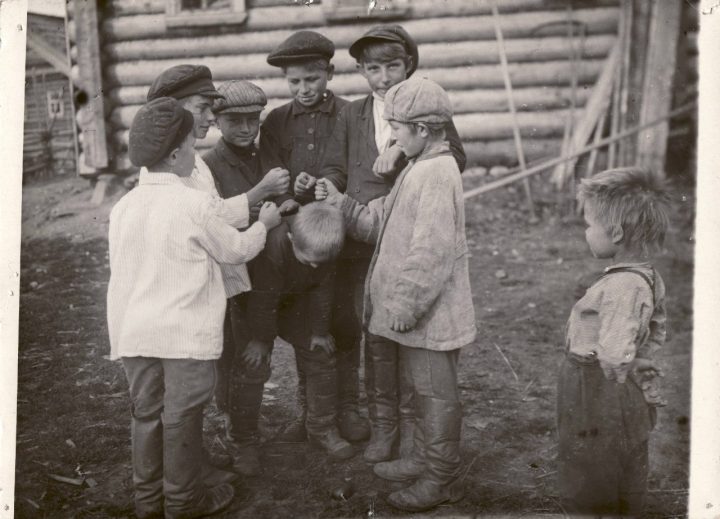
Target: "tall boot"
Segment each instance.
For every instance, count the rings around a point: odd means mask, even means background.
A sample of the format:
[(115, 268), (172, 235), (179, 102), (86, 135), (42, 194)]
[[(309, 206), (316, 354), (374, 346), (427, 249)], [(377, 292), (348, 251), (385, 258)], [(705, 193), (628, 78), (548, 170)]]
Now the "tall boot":
[(370, 436), (370, 427), (368, 421), (359, 414), (359, 344), (353, 344), (350, 350), (337, 350), (336, 359), (338, 386), (338, 397), (339, 401), (338, 412), (338, 426), (341, 436), (349, 441), (355, 442), (367, 440)]
[(274, 437), (274, 441), (284, 443), (301, 443), (307, 441), (306, 419), (307, 421), (307, 401), (306, 397), (307, 391), (307, 384), (306, 375), (301, 368), (301, 363), (298, 361), (296, 353), (296, 362), (298, 381), (296, 396), (296, 405), (299, 412), (294, 419), (284, 426), (282, 430)]
[(426, 469), (419, 479), (410, 487), (393, 493), (388, 496), (388, 502), (398, 509), (415, 512), (425, 511), (445, 502), (458, 502), (464, 494), (460, 477), (461, 467), (459, 448), (461, 432), (462, 412), (460, 403), (416, 395), (416, 398), (421, 399), (425, 414), (423, 424), (425, 439), (425, 453)]
[(334, 368), (325, 372), (308, 374), (307, 379), (307, 416), (306, 425), (308, 437), (314, 444), (324, 449), (331, 457), (339, 459), (348, 459), (354, 455), (354, 448), (341, 437), (336, 425), (337, 393), (337, 376)]
[(165, 509), (165, 519), (190, 519), (216, 513), (229, 505), (235, 494), (232, 486), (224, 484), (208, 489), (203, 485), (201, 473), (202, 441), (202, 407), (170, 424), (164, 421), (163, 436), (163, 448)]
[(233, 471), (246, 476), (251, 476), (259, 474), (261, 470), (260, 457), (260, 447), (258, 425), (264, 387), (264, 383), (244, 383), (233, 380), (231, 384), (231, 390), (229, 402), (230, 428), (230, 443), (229, 447), (233, 460)]
[(132, 418), (131, 427), (132, 449), (133, 480), (135, 491), (134, 497), (136, 514), (139, 519), (162, 516), (163, 506), (163, 428), (160, 415), (145, 419)]
[(371, 439), (364, 452), (364, 459), (372, 464), (391, 459), (393, 447), (398, 438), (398, 377), (397, 346), (389, 341), (379, 344), (375, 347), (370, 340), (370, 354), (372, 365), (372, 387), (368, 388), (372, 394), (372, 398), (369, 397), (369, 411), (372, 429)]
[[(415, 412), (414, 391), (412, 381), (412, 377), (407, 368), (401, 366), (400, 370), (399, 393), (400, 441), (399, 452), (400, 458), (409, 458), (414, 448), (414, 430), (416, 422), (415, 418), (416, 410)], [(422, 437), (422, 430), (420, 434)]]
[(424, 472), (426, 467), (425, 456), (424, 425), (423, 426), (424, 412), (421, 399), (415, 399), (421, 403), (415, 405), (415, 423), (412, 427), (413, 435), (411, 439), (412, 444), (407, 455), (403, 456), (396, 460), (378, 463), (374, 465), (373, 470), (376, 475), (386, 480), (403, 482), (412, 481), (420, 477)]

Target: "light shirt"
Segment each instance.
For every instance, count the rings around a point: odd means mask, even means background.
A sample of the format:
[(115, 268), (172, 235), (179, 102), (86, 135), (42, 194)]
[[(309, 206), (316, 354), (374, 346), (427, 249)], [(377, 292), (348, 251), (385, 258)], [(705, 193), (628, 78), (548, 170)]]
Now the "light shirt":
[[(218, 208), (218, 215), (222, 220), (236, 228), (243, 229), (249, 225), (249, 210), (247, 196), (243, 194), (223, 200), (217, 190), (213, 176), (209, 168), (200, 155), (195, 153), (195, 166), (190, 176), (182, 178), (178, 177), (185, 186), (210, 194), (219, 201)], [(227, 299), (240, 293), (248, 291), (252, 288), (246, 265), (231, 265), (223, 264), (221, 268)]]
[[(566, 344), (570, 352), (583, 356), (595, 356), (605, 363), (616, 366), (630, 362), (636, 357), (650, 358), (664, 344), (666, 333), (665, 288), (662, 278), (648, 263), (624, 264), (620, 263), (606, 268), (606, 275), (590, 287), (585, 294), (574, 306), (567, 324)], [(637, 273), (612, 270), (628, 267), (640, 271), (650, 277), (655, 276), (654, 296), (647, 282)]]
[(379, 155), (381, 154), (389, 148), (391, 137), (391, 128), (388, 121), (383, 118), (385, 104), (384, 99), (373, 92), (373, 115), (375, 135), (375, 141)]
[(140, 172), (139, 185), (119, 201), (111, 212), (109, 230), (109, 251), (111, 275), (108, 288), (107, 311), (111, 358), (142, 356), (165, 358), (208, 360), (220, 358), (226, 299), (219, 263), (244, 263), (255, 257), (265, 246), (266, 228), (259, 221), (242, 234), (218, 217), (220, 200), (198, 190), (186, 188), (176, 175), (169, 173), (150, 173), (144, 170)]

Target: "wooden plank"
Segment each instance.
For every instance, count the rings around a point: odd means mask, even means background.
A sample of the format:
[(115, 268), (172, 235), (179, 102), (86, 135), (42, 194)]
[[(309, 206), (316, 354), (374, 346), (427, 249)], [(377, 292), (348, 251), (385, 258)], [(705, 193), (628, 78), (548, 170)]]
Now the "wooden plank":
[[(642, 95), (642, 105), (640, 115), (641, 124), (650, 120), (658, 113), (668, 112), (671, 108), (678, 40), (682, 14), (682, 3), (656, 0), (653, 4), (649, 35), (647, 59), (645, 69), (645, 78)], [(665, 159), (669, 129), (669, 120), (638, 133), (637, 154), (637, 163), (659, 175), (664, 175)]]
[(82, 112), (78, 118), (83, 136), (83, 149), (86, 165), (92, 168), (99, 169), (105, 168), (109, 166), (104, 115), (104, 100), (100, 55), (96, 0), (84, 0), (75, 3), (74, 16), (77, 40), (78, 56), (79, 81), (88, 98), (88, 104), (81, 108)]

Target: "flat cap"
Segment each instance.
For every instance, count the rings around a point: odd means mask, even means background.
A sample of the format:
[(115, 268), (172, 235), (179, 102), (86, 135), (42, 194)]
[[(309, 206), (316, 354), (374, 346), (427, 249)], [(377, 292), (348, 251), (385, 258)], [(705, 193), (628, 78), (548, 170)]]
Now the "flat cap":
[(271, 66), (282, 67), (301, 61), (315, 59), (325, 59), (329, 61), (334, 55), (335, 47), (332, 41), (326, 37), (314, 31), (297, 31), (290, 36), (276, 47), (267, 57), (267, 61)]
[(214, 98), (222, 97), (216, 89), (212, 81), (212, 76), (210, 70), (207, 66), (201, 65), (182, 64), (169, 68), (164, 71), (155, 79), (150, 88), (147, 95), (147, 101), (157, 98), (166, 96), (179, 99), (193, 95), (202, 95)]
[(131, 162), (138, 167), (150, 167), (162, 160), (174, 149), (178, 147), (192, 130), (194, 121), (192, 113), (184, 109), (176, 99), (169, 97), (161, 97), (152, 100), (140, 108), (133, 120), (129, 133), (129, 140), (128, 151)]
[(451, 121), (452, 115), (452, 106), (446, 91), (438, 84), (426, 78), (414, 78), (400, 82), (389, 89), (384, 98), (385, 104), (383, 119), (406, 123), (415, 123), (419, 122), (432, 123), (446, 123)]
[(361, 37), (354, 42), (349, 48), (349, 52), (352, 57), (359, 61), (361, 59), (363, 50), (368, 44), (386, 42), (399, 43), (403, 45), (408, 55), (412, 58), (412, 62), (407, 71), (408, 78), (416, 71), (419, 61), (419, 56), (418, 47), (416, 43), (406, 30), (401, 25), (379, 25), (371, 28)]
[(243, 80), (235, 80), (224, 83), (217, 89), (223, 97), (216, 100), (213, 109), (214, 114), (231, 113), (252, 113), (261, 112), (267, 103), (267, 99), (265, 94), (261, 88), (251, 82)]

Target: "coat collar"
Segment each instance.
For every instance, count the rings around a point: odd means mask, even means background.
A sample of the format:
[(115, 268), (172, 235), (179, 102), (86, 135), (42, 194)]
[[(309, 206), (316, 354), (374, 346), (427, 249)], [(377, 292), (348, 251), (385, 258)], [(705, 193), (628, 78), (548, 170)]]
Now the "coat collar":
[(168, 172), (149, 172), (146, 167), (141, 167), (138, 181), (139, 185), (182, 185), (181, 179), (176, 174)]
[[(231, 166), (236, 167), (241, 165), (247, 157), (243, 157), (242, 155), (238, 154), (236, 150), (229, 146), (223, 138), (220, 138), (217, 144), (216, 149), (221, 158), (230, 164)], [(257, 153), (257, 149), (253, 143), (243, 155), (250, 156), (254, 153)]]

